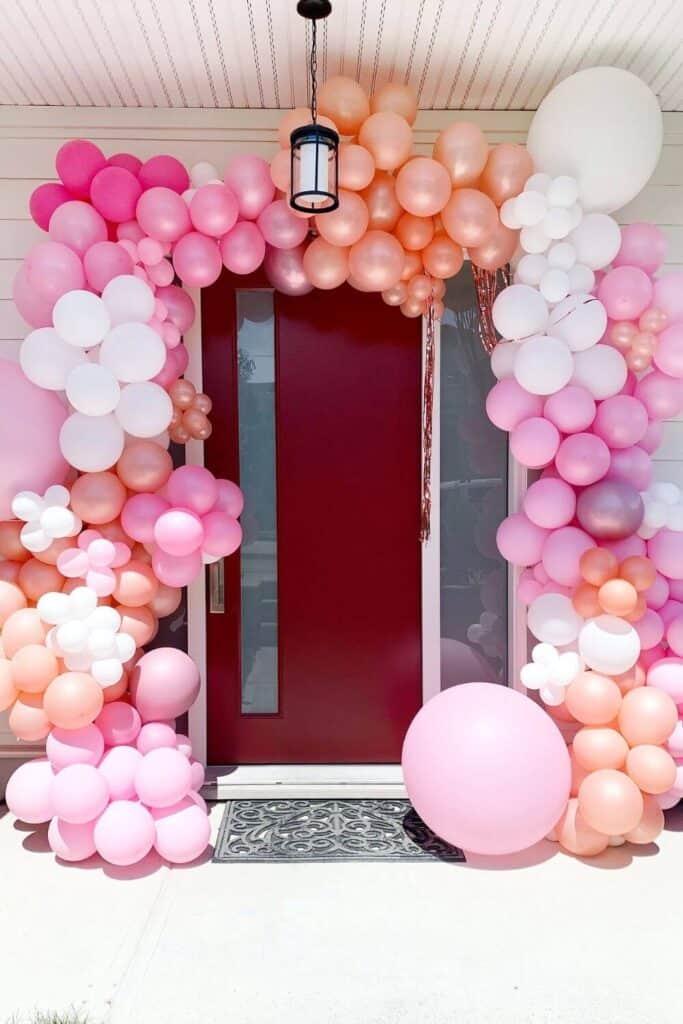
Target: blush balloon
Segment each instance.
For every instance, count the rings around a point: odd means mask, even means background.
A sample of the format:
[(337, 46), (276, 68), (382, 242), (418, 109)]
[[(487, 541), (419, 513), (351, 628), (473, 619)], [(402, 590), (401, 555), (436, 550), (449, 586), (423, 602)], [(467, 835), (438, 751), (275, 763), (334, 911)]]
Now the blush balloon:
[(493, 234), (498, 222), (497, 210), (492, 200), (482, 192), (470, 188), (456, 189), (440, 213), (444, 228), (450, 237), (458, 244), (469, 248), (483, 246)]
[(306, 249), (303, 256), (303, 268), (310, 282), (315, 288), (325, 290), (336, 288), (347, 279), (349, 271), (349, 249), (332, 245), (321, 237), (317, 237), (311, 242)]
[[(397, 199), (405, 211), (420, 217), (432, 216), (444, 210), (451, 194), (451, 183), (449, 175), (445, 168), (435, 160), (427, 157), (414, 157), (401, 167), (396, 177), (395, 187)], [(444, 222), (447, 232), (449, 227)]]
[(387, 172), (377, 171), (371, 183), (362, 193), (362, 197), (366, 204), (368, 215), (368, 222), (367, 226), (371, 229), (390, 231), (394, 229), (403, 211), (396, 194), (395, 183), (395, 178)]

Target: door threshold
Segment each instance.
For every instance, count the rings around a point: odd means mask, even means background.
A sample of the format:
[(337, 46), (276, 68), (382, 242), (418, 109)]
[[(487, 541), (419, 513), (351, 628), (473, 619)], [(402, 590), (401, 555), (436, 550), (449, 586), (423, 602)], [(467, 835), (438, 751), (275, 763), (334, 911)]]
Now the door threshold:
[(295, 798), (402, 799), (407, 798), (400, 764), (368, 764), (288, 765), (250, 765), (212, 766), (207, 769), (206, 781), (202, 789), (202, 795), (211, 800)]

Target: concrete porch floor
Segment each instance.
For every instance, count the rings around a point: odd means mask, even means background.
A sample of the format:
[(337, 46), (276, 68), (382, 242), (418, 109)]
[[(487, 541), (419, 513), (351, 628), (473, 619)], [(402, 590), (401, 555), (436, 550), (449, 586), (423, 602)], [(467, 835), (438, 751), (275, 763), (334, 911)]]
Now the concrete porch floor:
[[(589, 862), (558, 854), (555, 844), (545, 843), (503, 864), (473, 857), (467, 865), (441, 863), (214, 865), (209, 860), (191, 869), (172, 869), (152, 857), (135, 869), (112, 869), (94, 860), (83, 867), (59, 866), (47, 847), (44, 834), (24, 832), (0, 806), (0, 1022), (36, 1010), (82, 1009), (92, 1024), (197, 1024), (226, 1021), (236, 1024), (550, 1024), (680, 1024), (683, 983), (680, 968), (680, 890), (683, 873), (683, 809), (669, 812), (668, 827), (657, 846), (612, 849)], [(222, 807), (212, 807), (214, 831), (219, 824)]]

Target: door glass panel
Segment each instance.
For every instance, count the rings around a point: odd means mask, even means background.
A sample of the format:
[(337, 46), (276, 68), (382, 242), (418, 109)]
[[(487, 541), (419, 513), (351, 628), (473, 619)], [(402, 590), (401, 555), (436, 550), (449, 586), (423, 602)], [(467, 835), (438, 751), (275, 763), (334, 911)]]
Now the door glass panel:
[(277, 713), (278, 702), (276, 452), (275, 417), (275, 348), (273, 292), (261, 290), (244, 290), (237, 293), (238, 342), (238, 380), (240, 485), (244, 493), (245, 509), (241, 519), (245, 535), (240, 555), (241, 567), (241, 713)]
[(467, 264), (459, 275), (449, 281), (441, 326), (440, 417), (441, 629), (441, 689), (468, 681), (506, 681), (507, 623), (507, 568), (496, 547), (495, 536), (498, 525), (507, 513), (507, 473), (508, 459), (506, 435), (491, 424), (485, 413), (486, 395), (495, 381), (479, 336), (479, 315), (473, 282)]

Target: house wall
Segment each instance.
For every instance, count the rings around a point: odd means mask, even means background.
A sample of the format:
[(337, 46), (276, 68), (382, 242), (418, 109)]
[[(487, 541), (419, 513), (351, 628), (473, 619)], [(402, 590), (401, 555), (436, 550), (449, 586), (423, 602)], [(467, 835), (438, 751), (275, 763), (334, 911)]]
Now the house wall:
[[(277, 149), (278, 110), (143, 109), (0, 107), (0, 358), (16, 359), (20, 342), (29, 329), (11, 303), (12, 279), (31, 246), (45, 237), (29, 218), (28, 205), (31, 192), (41, 182), (55, 179), (54, 158), (61, 143), (70, 138), (86, 137), (98, 142), (106, 154), (127, 150), (145, 159), (162, 151), (176, 156), (189, 166), (200, 160), (210, 160), (222, 172), (233, 153), (249, 151), (267, 157)], [(661, 225), (669, 240), (669, 269), (683, 268), (683, 113), (664, 114), (665, 135), (662, 156), (652, 179), (640, 196), (617, 216), (622, 223), (646, 219)], [(492, 142), (508, 141), (523, 142), (532, 114), (524, 112), (466, 112), (465, 117), (479, 124)], [(663, 446), (657, 456), (656, 476), (683, 484), (683, 417), (666, 424)], [(429, 153), (438, 130), (458, 117), (454, 111), (422, 111), (415, 125), (418, 152)], [(190, 645), (194, 652), (202, 646), (202, 595), (200, 585), (190, 597), (196, 613), (190, 624)], [(2, 789), (2, 759), (15, 758), (20, 748), (7, 729), (5, 716), (0, 716), (0, 793)], [(196, 324), (188, 346), (197, 363), (201, 331)], [(204, 716), (205, 709), (201, 702), (193, 710), (194, 716)], [(191, 461), (199, 457), (198, 450), (188, 452)]]

